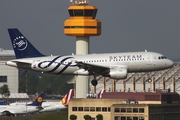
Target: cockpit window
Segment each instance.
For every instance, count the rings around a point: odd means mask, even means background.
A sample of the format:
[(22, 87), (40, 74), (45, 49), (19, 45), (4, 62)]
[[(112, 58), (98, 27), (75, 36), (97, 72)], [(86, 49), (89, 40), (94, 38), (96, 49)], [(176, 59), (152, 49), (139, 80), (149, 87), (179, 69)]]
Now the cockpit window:
[(159, 56), (158, 59), (168, 59), (164, 56)]

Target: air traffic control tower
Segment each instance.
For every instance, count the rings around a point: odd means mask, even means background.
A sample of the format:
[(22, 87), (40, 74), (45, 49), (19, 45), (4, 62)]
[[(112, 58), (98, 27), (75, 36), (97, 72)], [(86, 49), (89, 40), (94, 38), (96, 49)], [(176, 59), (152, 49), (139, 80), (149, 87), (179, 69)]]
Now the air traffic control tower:
[[(76, 54), (82, 55), (90, 53), (89, 52), (89, 40), (90, 36), (99, 36), (101, 33), (101, 22), (97, 19), (95, 19), (97, 12), (98, 9), (94, 6), (92, 6), (88, 5), (88, 0), (69, 0), (73, 3), (72, 4), (68, 9), (70, 17), (70, 18), (65, 21), (64, 24), (64, 34), (70, 36), (76, 36)], [(78, 76), (76, 79), (76, 98), (86, 98), (86, 94), (88, 93), (89, 86), (88, 77), (86, 76)]]

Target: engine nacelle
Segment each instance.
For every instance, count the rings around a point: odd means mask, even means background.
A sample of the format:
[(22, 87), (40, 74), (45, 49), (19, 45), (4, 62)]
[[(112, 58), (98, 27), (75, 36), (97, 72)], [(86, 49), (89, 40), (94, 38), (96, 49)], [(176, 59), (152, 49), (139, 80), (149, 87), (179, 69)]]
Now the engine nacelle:
[(115, 79), (123, 79), (127, 78), (127, 69), (125, 68), (121, 69), (123, 68), (119, 69), (117, 68), (115, 69), (110, 69), (110, 70), (109, 74), (110, 78)]

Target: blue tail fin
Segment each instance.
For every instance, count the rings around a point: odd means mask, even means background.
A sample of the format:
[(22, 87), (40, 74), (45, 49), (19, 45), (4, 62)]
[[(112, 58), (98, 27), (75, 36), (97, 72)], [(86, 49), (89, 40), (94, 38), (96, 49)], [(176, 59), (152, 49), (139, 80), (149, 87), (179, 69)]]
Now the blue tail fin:
[(45, 56), (39, 52), (25, 37), (18, 29), (14, 28), (11, 29), (8, 29), (9, 34), (11, 39), (12, 45), (17, 59), (21, 58), (25, 58), (36, 57)]
[(44, 98), (44, 94), (45, 95), (43, 91), (36, 99), (33, 103), (29, 104), (26, 105), (28, 106), (41, 106)]

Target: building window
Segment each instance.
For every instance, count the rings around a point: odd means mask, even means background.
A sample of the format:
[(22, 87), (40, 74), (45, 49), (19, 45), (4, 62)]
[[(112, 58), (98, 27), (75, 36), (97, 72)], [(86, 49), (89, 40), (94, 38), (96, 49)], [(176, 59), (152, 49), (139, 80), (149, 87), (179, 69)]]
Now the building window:
[(133, 117), (133, 120), (139, 120), (138, 117)]
[(138, 108), (133, 108), (133, 113), (137, 113), (138, 112)]
[(133, 117), (129, 116), (128, 115), (127, 120), (132, 120), (132, 118)]
[(73, 10), (69, 10), (69, 14), (70, 16), (74, 16)]
[(95, 111), (95, 107), (90, 107), (90, 111)]
[(126, 117), (125, 116), (121, 116), (121, 120), (126, 120)]
[(132, 108), (127, 108), (127, 112), (130, 113), (132, 112)]
[(139, 108), (139, 113), (144, 113), (144, 108)]
[(92, 117), (91, 120), (95, 120), (97, 119)]
[(0, 82), (7, 82), (7, 76), (0, 76)]
[(144, 120), (144, 118), (145, 117), (141, 116), (140, 115), (139, 120)]
[(89, 111), (89, 107), (84, 107), (84, 111)]
[(77, 107), (72, 107), (72, 111), (77, 111)]
[(107, 111), (107, 107), (102, 107), (102, 111)]
[(121, 108), (121, 112), (126, 112), (126, 108)]
[(78, 107), (78, 111), (83, 111), (83, 107)]
[(96, 107), (96, 111), (101, 111), (101, 107)]
[(112, 108), (108, 107), (108, 111), (111, 111), (111, 109)]
[(74, 16), (83, 16), (83, 10), (74, 10)]
[(84, 12), (84, 16), (91, 16), (89, 17), (93, 16), (93, 10), (85, 10)]
[(115, 116), (114, 119), (115, 120), (120, 120), (120, 117), (119, 116)]
[(120, 112), (120, 108), (114, 108), (114, 112)]

